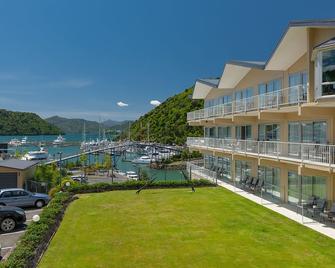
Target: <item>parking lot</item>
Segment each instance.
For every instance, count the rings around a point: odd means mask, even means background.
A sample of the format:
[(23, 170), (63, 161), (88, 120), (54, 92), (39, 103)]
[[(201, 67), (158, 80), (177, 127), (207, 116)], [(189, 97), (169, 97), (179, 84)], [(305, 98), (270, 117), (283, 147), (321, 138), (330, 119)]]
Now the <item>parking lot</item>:
[(14, 231), (10, 233), (0, 233), (1, 255), (5, 259), (10, 252), (10, 251), (14, 249), (16, 245), (17, 242), (24, 233), (26, 229), (27, 225), (28, 225), (32, 222), (32, 217), (35, 215), (39, 215), (42, 211), (42, 209), (25, 209), (27, 219), (26, 224), (26, 225), (20, 226)]

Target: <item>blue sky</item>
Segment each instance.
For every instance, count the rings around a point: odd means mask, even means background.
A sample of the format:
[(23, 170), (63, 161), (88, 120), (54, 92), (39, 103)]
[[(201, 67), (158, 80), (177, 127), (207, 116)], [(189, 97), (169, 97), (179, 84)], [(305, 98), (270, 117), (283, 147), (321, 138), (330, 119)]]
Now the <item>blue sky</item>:
[[(267, 60), (290, 20), (325, 18), (335, 17), (335, 6), (333, 1), (285, 1), (248, 1), (236, 0), (232, 1), (216, 0), (197, 1), (169, 0), (164, 1), (152, 0), (133, 1), (93, 0), (15, 0), (7, 1), (1, 0), (0, 8), (0, 107), (5, 109), (35, 112), (44, 117), (55, 115), (76, 118), (121, 120), (126, 119), (134, 119), (151, 109), (150, 100), (158, 100), (162, 101), (192, 85), (197, 78), (219, 76), (226, 60)], [(126, 107), (116, 106), (119, 101), (130, 104)]]

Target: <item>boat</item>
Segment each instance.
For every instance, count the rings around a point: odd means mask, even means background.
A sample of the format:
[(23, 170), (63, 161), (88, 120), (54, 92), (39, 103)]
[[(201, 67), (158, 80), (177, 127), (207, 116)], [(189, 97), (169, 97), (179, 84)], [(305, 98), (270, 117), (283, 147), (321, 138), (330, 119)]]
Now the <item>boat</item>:
[(23, 137), (21, 140), (21, 144), (23, 145), (27, 144), (27, 138), (28, 140), (27, 136)]
[(136, 172), (132, 171), (128, 171), (127, 170), (126, 175), (129, 179), (136, 180), (138, 180), (138, 174), (137, 176)]
[(10, 140), (8, 144), (8, 145), (12, 146), (16, 146), (16, 147), (21, 145), (21, 143), (18, 139), (14, 138)]
[(59, 145), (65, 142), (65, 138), (60, 135), (53, 141), (53, 145)]
[(133, 160), (132, 162), (136, 164), (150, 164), (152, 162), (152, 158), (148, 157), (150, 156), (145, 155), (143, 156), (142, 156), (138, 158)]
[(35, 160), (47, 160), (48, 158), (48, 153), (42, 146), (39, 151), (31, 151), (26, 154), (22, 157), (22, 160), (26, 160), (30, 161)]

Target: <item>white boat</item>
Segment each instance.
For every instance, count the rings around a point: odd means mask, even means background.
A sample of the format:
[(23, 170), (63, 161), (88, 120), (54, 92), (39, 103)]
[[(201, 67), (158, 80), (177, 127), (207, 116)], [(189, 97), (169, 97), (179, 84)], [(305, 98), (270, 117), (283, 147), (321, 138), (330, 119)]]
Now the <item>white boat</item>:
[(153, 161), (152, 160), (149, 156), (145, 155), (133, 160), (132, 162), (136, 164), (149, 164)]
[(138, 174), (137, 176), (136, 172), (132, 171), (128, 171), (127, 170), (126, 175), (129, 179), (136, 180), (138, 180)]
[(21, 143), (23, 145), (27, 144), (27, 138), (28, 140), (27, 136), (26, 136), (22, 138)]
[(31, 151), (26, 154), (22, 157), (22, 160), (30, 160), (28, 161), (35, 160), (47, 160), (48, 158), (48, 152), (43, 149), (45, 148), (40, 148), (40, 150), (38, 151)]
[(10, 140), (8, 144), (8, 145), (13, 146), (20, 146), (21, 144), (21, 143), (18, 139), (14, 138)]
[(65, 138), (60, 135), (53, 141), (53, 145), (59, 145), (65, 142)]

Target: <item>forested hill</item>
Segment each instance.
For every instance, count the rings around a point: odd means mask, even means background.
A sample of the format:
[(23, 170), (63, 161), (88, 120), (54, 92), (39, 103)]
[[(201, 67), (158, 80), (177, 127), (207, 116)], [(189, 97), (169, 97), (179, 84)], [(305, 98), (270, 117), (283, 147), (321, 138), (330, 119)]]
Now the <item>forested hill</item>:
[(85, 124), (86, 133), (98, 133), (99, 131), (99, 123), (95, 121), (91, 121), (82, 119), (70, 119), (57, 116), (56, 116), (51, 117), (46, 119), (49, 123), (54, 125), (61, 129), (63, 132), (68, 134), (71, 133), (83, 133), (84, 126), (84, 122)]
[(60, 129), (50, 124), (44, 120), (39, 116), (37, 114), (25, 112), (16, 112), (0, 109), (0, 135), (38, 135), (59, 134), (63, 132)]
[[(142, 116), (131, 125), (131, 139), (136, 140), (147, 140), (147, 130), (149, 124), (150, 141), (168, 144), (174, 143), (180, 145), (185, 144), (187, 136), (201, 136), (203, 132), (202, 127), (192, 127), (187, 124), (187, 112), (203, 108), (203, 100), (192, 100), (191, 96), (193, 92), (193, 87), (188, 89), (187, 89), (181, 93), (169, 98), (160, 105), (143, 116)], [(123, 133), (124, 137), (126, 137), (127, 133)]]

